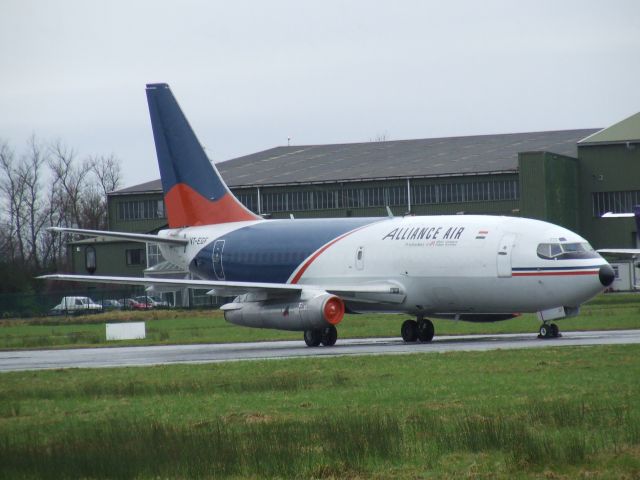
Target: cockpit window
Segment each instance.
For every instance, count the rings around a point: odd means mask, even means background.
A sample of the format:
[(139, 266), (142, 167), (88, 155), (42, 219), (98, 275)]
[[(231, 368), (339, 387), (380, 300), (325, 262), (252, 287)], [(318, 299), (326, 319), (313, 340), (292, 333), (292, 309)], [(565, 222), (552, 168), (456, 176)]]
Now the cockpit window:
[(569, 259), (581, 259), (598, 258), (599, 256), (588, 243), (543, 243), (538, 245), (537, 250), (538, 257), (548, 260)]

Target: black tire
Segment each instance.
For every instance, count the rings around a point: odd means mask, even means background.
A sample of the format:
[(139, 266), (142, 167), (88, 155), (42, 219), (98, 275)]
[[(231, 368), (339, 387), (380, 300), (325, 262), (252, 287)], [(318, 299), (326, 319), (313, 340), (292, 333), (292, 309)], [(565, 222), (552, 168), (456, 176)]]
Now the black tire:
[(332, 346), (336, 343), (338, 336), (337, 330), (335, 326), (330, 326), (323, 329), (321, 336), (321, 342), (323, 346)]
[(553, 323), (549, 325), (550, 331), (550, 336), (554, 338), (558, 338), (559, 336), (559, 329), (557, 325)]
[(402, 324), (401, 331), (401, 335), (404, 341), (408, 343), (416, 342), (418, 338), (418, 323), (414, 320), (407, 320)]
[(551, 329), (549, 325), (543, 323), (540, 327), (539, 332), (539, 336), (542, 338), (550, 338), (551, 334)]
[(418, 322), (418, 340), (421, 342), (431, 342), (434, 336), (435, 331), (433, 323), (428, 319), (423, 319)]
[(316, 347), (320, 345), (321, 339), (321, 331), (317, 330), (306, 330), (304, 333), (304, 340), (307, 346), (312, 347)]

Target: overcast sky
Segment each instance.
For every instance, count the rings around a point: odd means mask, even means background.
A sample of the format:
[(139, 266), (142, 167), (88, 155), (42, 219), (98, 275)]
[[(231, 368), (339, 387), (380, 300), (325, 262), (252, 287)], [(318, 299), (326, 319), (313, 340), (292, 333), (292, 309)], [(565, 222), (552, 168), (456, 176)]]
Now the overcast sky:
[(400, 139), (604, 127), (640, 111), (640, 1), (632, 0), (588, 1), (360, 1), (181, 1), (1, 0), (0, 7), (0, 137), (20, 151), (31, 133), (46, 141), (60, 139), (82, 156), (115, 153), (122, 161), (126, 186), (159, 178), (144, 89), (145, 83), (168, 82), (212, 160), (218, 162), (291, 142), (295, 145), (361, 142), (381, 137)]

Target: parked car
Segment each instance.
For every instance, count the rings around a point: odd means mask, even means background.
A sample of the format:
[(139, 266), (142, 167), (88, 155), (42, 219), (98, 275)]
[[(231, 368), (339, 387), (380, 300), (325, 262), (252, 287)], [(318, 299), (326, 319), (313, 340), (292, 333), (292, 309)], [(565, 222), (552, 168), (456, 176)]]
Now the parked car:
[(62, 298), (61, 302), (50, 310), (50, 315), (59, 315), (67, 313), (77, 314), (90, 313), (98, 313), (103, 311), (102, 305), (95, 302), (90, 297), (78, 296), (67, 296)]
[(123, 308), (123, 304), (120, 301), (112, 299), (106, 299), (108, 300), (103, 300), (102, 305), (105, 310), (119, 310)]
[(139, 296), (134, 298), (135, 300), (146, 305), (150, 305), (155, 308), (165, 308), (169, 306), (168, 302), (161, 299), (157, 297), (149, 296)]
[(124, 300), (124, 308), (136, 310), (144, 310), (153, 308), (153, 306), (151, 305), (142, 303), (133, 298), (128, 298)]

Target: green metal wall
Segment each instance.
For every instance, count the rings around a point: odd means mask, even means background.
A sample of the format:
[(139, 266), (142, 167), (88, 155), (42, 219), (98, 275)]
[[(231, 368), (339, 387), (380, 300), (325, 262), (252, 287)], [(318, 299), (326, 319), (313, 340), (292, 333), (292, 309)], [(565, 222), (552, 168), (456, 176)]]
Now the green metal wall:
[(592, 193), (599, 192), (634, 191), (640, 190), (640, 144), (613, 144), (603, 145), (579, 146), (581, 192), (580, 197), (580, 231), (592, 244), (596, 248), (627, 248), (635, 246), (634, 235), (636, 227), (633, 219), (603, 219), (595, 215), (592, 206)]
[(579, 229), (579, 164), (577, 159), (547, 152), (525, 152), (519, 154), (518, 161), (520, 174), (521, 198), (521, 216), (529, 218), (533, 218), (548, 221), (575, 231)]
[[(92, 274), (97, 275), (112, 275), (141, 277), (146, 266), (146, 248), (144, 243), (134, 242), (102, 241), (94, 242), (90, 240), (71, 243), (67, 246), (71, 250), (72, 272), (78, 274), (87, 274), (85, 266), (85, 251), (87, 247), (94, 247), (96, 252), (96, 271)], [(142, 257), (142, 265), (127, 265), (126, 258), (126, 250), (130, 249), (141, 249), (145, 252)]]

